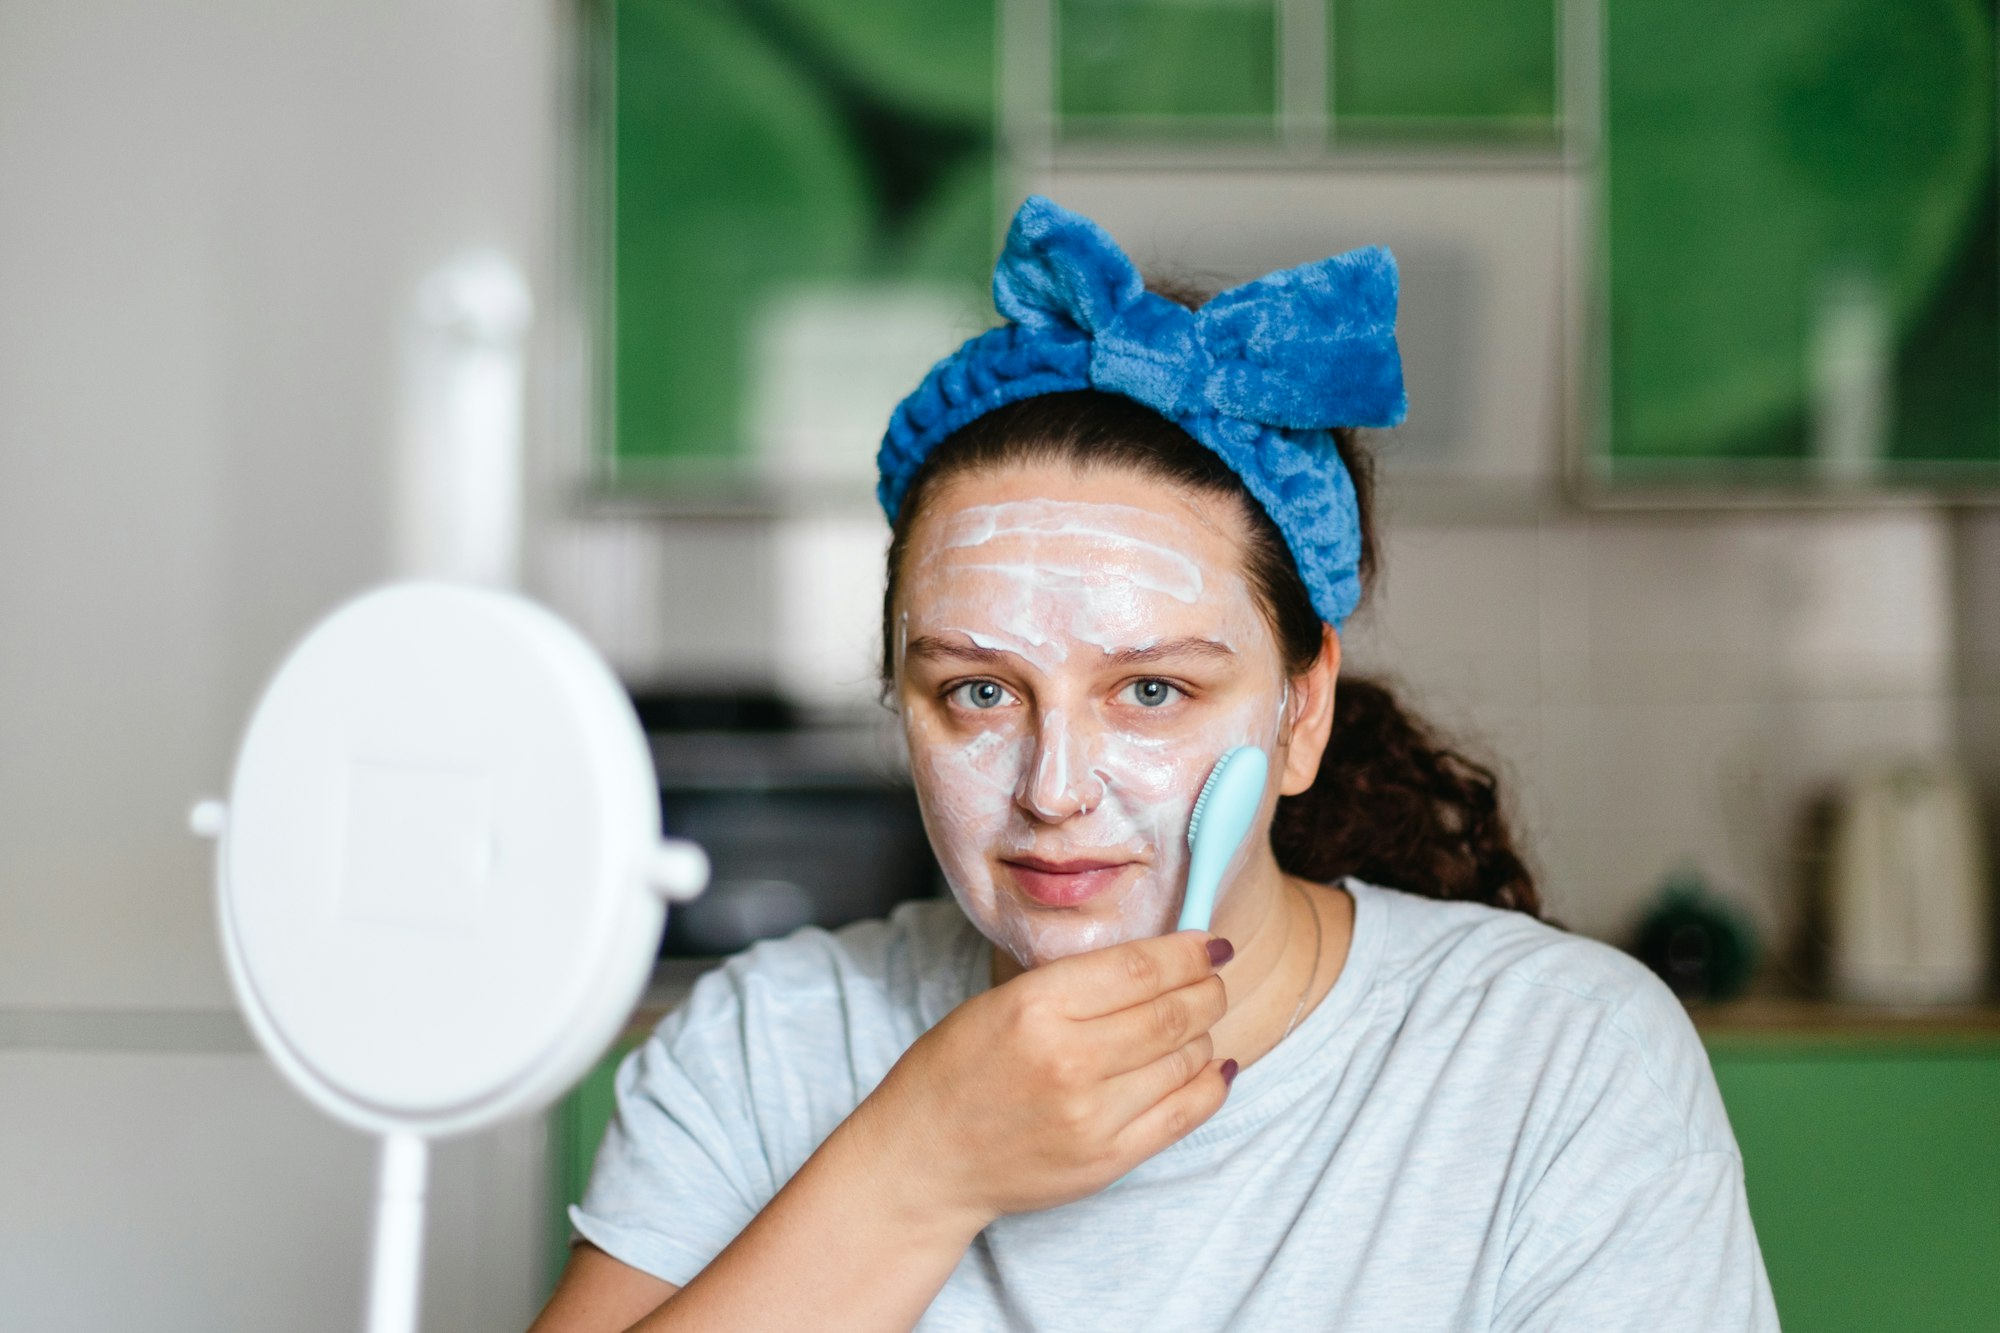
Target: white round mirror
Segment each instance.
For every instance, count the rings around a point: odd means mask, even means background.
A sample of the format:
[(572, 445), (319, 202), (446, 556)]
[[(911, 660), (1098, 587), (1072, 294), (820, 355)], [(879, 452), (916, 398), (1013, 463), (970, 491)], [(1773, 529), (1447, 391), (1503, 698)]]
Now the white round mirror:
[(546, 610), (516, 596), (457, 586), (407, 583), (367, 594), (333, 612), (295, 648), (266, 687), (239, 749), (227, 804), (197, 807), (196, 828), (218, 836), (217, 881), (221, 939), (237, 999), (260, 1044), (299, 1091), (337, 1118), (390, 1139), (384, 1159), (384, 1210), (377, 1234), (374, 1328), (413, 1328), (416, 1242), (396, 1237), (413, 1223), (389, 1203), (414, 1200), (420, 1237), (424, 1138), (476, 1129), (541, 1109), (562, 1095), (614, 1039), (645, 987), (664, 920), (664, 898), (693, 898), (707, 882), (707, 861), (695, 846), (661, 840), (658, 786), (637, 715), (611, 671), (577, 634)]

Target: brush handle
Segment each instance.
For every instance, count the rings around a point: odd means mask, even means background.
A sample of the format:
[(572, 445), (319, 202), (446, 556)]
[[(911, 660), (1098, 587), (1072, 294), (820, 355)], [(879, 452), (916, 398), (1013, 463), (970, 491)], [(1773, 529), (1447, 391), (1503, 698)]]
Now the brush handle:
[(1181, 930), (1193, 929), (1206, 932), (1209, 928), (1218, 884), (1210, 883), (1199, 895), (1191, 889), (1184, 901), (1182, 911), (1176, 929)]
[(1241, 839), (1241, 833), (1224, 847), (1220, 838), (1198, 838), (1190, 857), (1187, 888), (1177, 929), (1208, 930), (1223, 874)]
[(1222, 878), (1253, 823), (1264, 792), (1269, 760), (1258, 747), (1244, 746), (1229, 751), (1220, 760), (1205, 787), (1190, 829), (1190, 857), (1182, 910), (1177, 929), (1208, 930)]

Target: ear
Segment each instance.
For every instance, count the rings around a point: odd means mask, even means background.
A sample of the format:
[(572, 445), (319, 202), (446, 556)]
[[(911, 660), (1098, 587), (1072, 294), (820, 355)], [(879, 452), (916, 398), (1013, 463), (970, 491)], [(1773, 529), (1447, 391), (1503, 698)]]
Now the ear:
[(1279, 793), (1286, 796), (1301, 794), (1312, 785), (1330, 737), (1337, 677), (1341, 659), (1341, 646), (1336, 629), (1325, 624), (1319, 656), (1305, 672), (1288, 680), (1289, 695), (1279, 741), (1283, 756)]

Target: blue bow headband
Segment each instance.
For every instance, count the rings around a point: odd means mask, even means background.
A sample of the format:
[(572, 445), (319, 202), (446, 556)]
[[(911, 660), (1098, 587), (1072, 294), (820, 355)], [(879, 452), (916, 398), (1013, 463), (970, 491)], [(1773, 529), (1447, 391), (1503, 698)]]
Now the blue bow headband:
[(1336, 426), (1391, 426), (1402, 422), (1407, 408), (1394, 329), (1398, 273), (1388, 249), (1368, 247), (1272, 274), (1221, 293), (1194, 312), (1145, 289), (1138, 269), (1094, 221), (1033, 195), (1016, 213), (992, 280), (995, 306), (1009, 322), (970, 340), (938, 364), (894, 412), (878, 454), (878, 496), (892, 523), (913, 475), (934, 447), (969, 422), (1008, 403), (1049, 393), (1091, 388), (1123, 394), (1158, 412), (1222, 458), (1273, 519), (1288, 544), (1320, 617), (1338, 627), (1358, 602), (1361, 541), (1354, 489), (1329, 431)]

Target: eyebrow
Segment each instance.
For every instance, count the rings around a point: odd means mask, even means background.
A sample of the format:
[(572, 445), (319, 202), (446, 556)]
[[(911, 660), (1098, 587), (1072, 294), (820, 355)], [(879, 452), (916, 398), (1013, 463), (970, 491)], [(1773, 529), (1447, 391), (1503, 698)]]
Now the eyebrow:
[(1192, 636), (1186, 636), (1139, 648), (1129, 648), (1110, 654), (1111, 661), (1117, 665), (1139, 665), (1173, 658), (1200, 657), (1219, 659), (1233, 659), (1236, 655), (1232, 648), (1220, 641)]
[[(1219, 641), (1193, 636), (1185, 636), (1146, 646), (1123, 649), (1106, 655), (1114, 666), (1142, 665), (1177, 658), (1198, 657), (1226, 660), (1236, 656), (1233, 649)], [(931, 659), (948, 659), (988, 665), (999, 663), (1016, 655), (1004, 650), (950, 641), (934, 635), (924, 635), (910, 641), (903, 650), (906, 660)]]
[(1000, 649), (984, 648), (968, 643), (957, 643), (932, 635), (923, 635), (909, 641), (903, 649), (905, 660), (930, 659), (949, 659), (967, 661), (983, 664), (996, 664), (1014, 655)]

